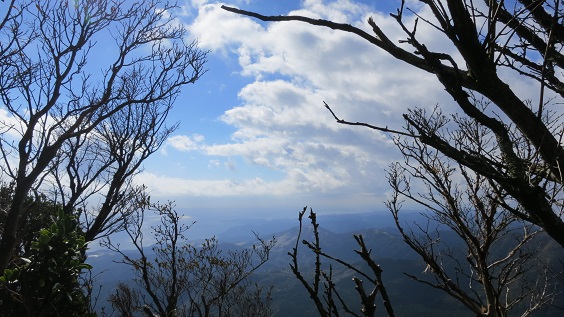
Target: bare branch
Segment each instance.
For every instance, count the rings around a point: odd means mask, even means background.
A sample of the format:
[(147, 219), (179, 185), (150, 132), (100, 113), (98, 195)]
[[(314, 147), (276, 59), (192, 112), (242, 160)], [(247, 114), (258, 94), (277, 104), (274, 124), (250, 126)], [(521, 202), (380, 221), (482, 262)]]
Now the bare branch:
[(328, 104), (324, 102), (326, 109), (328, 109), (336, 121), (341, 124), (356, 126), (362, 126), (367, 127), (374, 130), (390, 133), (395, 134), (412, 137), (417, 137), (416, 135), (400, 131), (389, 129), (386, 127), (380, 127), (372, 125), (367, 123), (359, 122), (351, 122), (343, 120), (338, 118), (334, 112), (329, 106)]

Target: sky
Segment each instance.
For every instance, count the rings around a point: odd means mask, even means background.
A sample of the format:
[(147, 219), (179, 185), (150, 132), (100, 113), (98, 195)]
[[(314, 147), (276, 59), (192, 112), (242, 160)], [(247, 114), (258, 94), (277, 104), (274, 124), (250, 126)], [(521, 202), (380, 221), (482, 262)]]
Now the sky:
[[(421, 108), (432, 110), (438, 104), (446, 114), (456, 111), (455, 105), (434, 76), (398, 61), (373, 45), (351, 34), (297, 22), (266, 23), (222, 10), (220, 6), (224, 4), (268, 15), (294, 14), (352, 24), (371, 33), (367, 20), (370, 16), (391, 39), (397, 41), (406, 38), (390, 14), (401, 4), (400, 0), (351, 1), (345, 0), (234, 0), (223, 2), (208, 0), (179, 1), (180, 8), (174, 13), (188, 31), (187, 41), (197, 40), (201, 49), (209, 51), (206, 74), (194, 84), (183, 88), (169, 117), (169, 124), (180, 123), (179, 128), (170, 136), (161, 149), (146, 160), (142, 172), (135, 176), (134, 183), (146, 185), (153, 200), (174, 201), (178, 209), (187, 214), (210, 213), (219, 217), (239, 216), (269, 218), (293, 217), (306, 205), (325, 214), (380, 211), (385, 212), (384, 202), (391, 192), (386, 179), (386, 169), (393, 162), (402, 158), (390, 135), (365, 128), (338, 124), (323, 104), (328, 103), (339, 118), (354, 122), (360, 121), (401, 131), (405, 125), (402, 115), (410, 109)], [(452, 46), (432, 26), (419, 22), (417, 36), (429, 49), (450, 54), (463, 65)], [(512, 87), (523, 94), (536, 89), (518, 78), (511, 78)], [(422, 16), (430, 15), (416, 0), (406, 0), (407, 6)], [(414, 14), (405, 16), (407, 25), (413, 24)]]
[[(313, 26), (298, 22), (266, 23), (222, 10), (216, 1), (194, 0), (183, 4), (179, 19), (188, 29), (191, 38), (199, 40), (200, 49), (209, 50), (207, 72), (195, 85), (185, 88), (175, 104), (170, 119), (180, 121), (180, 128), (172, 134), (160, 151), (148, 159), (135, 181), (146, 185), (153, 199), (174, 200), (179, 208), (255, 214), (270, 217), (295, 214), (307, 205), (322, 213), (340, 213), (385, 210), (383, 202), (390, 193), (386, 178), (386, 169), (391, 161), (402, 159), (390, 136), (367, 128), (346, 126), (337, 123), (324, 107), (324, 102), (330, 105), (338, 116), (349, 121), (363, 121), (396, 129), (404, 128), (402, 114), (414, 107), (432, 108), (438, 103), (452, 103), (432, 76), (395, 60), (382, 51), (354, 35)], [(319, 0), (283, 1), (248, 0), (224, 2), (225, 4), (268, 15), (296, 14), (350, 24), (369, 31), (367, 20), (370, 16), (394, 38), (401, 39), (401, 33), (390, 14), (400, 1), (323, 1)], [(425, 35), (423, 27), (420, 35), (431, 47), (441, 45), (431, 33)]]

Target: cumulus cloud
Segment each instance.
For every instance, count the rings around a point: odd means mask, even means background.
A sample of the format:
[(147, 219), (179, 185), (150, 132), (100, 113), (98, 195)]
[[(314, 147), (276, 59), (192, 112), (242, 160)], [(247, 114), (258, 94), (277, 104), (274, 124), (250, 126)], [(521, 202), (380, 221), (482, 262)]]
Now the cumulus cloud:
[[(230, 49), (233, 43), (242, 42), (251, 35), (256, 36), (262, 33), (262, 27), (249, 19), (243, 19), (233, 14), (221, 9), (217, 2), (212, 4), (202, 4), (198, 6), (198, 13), (197, 17), (191, 25), (187, 26), (193, 36), (197, 38), (201, 46), (212, 50), (217, 53), (218, 52), (226, 53)], [(260, 38), (256, 38), (255, 41), (260, 41)]]
[[(231, 170), (241, 170), (241, 166), (233, 164), (232, 157), (243, 157), (248, 164), (262, 167), (281, 174), (281, 179), (269, 179), (250, 174), (243, 180), (235, 180), (226, 176), (219, 180), (205, 180), (183, 179), (144, 173), (139, 178), (159, 185), (157, 192), (182, 196), (252, 196), (263, 195), (288, 196), (300, 193), (341, 195), (345, 197), (383, 197), (388, 188), (385, 178), (385, 167), (392, 161), (400, 158), (389, 136), (372, 130), (338, 124), (324, 106), (324, 102), (330, 105), (338, 116), (349, 121), (361, 121), (400, 130), (404, 124), (401, 114), (414, 107), (433, 107), (439, 102), (447, 107), (452, 101), (437, 83), (433, 76), (397, 61), (366, 41), (351, 34), (297, 22), (265, 23), (222, 10), (219, 4), (206, 1), (192, 1), (198, 8), (197, 16), (188, 27), (201, 46), (228, 60), (234, 59), (241, 66), (239, 75), (251, 80), (238, 93), (240, 104), (224, 112), (219, 119), (235, 129), (229, 142), (209, 144), (192, 136), (174, 136), (167, 141), (167, 146), (180, 151), (197, 150), (210, 157), (209, 166), (220, 166), (219, 157), (227, 159), (222, 165)], [(388, 11), (382, 12), (372, 11), (368, 6), (345, 0), (328, 1), (306, 0), (301, 3), (301, 7), (289, 13), (349, 23), (371, 32), (366, 22), (370, 15), (395, 41), (405, 37)], [(420, 26), (418, 31), (431, 47), (451, 50), (435, 37), (431, 27)]]
[(198, 134), (194, 134), (190, 136), (186, 135), (176, 135), (168, 138), (165, 145), (163, 151), (167, 152), (166, 149), (170, 147), (178, 151), (185, 152), (199, 149), (202, 143), (206, 138), (202, 135)]

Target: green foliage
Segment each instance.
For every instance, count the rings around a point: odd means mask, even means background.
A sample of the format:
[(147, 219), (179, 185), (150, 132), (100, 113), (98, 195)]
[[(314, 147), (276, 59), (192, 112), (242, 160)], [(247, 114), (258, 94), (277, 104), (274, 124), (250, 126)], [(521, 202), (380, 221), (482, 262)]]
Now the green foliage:
[[(23, 208), (25, 212), (22, 216), (21, 226), (18, 230), (17, 235), (19, 239), (18, 249), (14, 257), (16, 259), (20, 258), (31, 251), (31, 245), (39, 236), (40, 230), (52, 223), (57, 211), (61, 206), (48, 199), (45, 195), (39, 194), (34, 197), (27, 197), (24, 201)], [(10, 208), (13, 198), (15, 189), (13, 184), (0, 183), (0, 210), (6, 211)], [(3, 226), (6, 220), (6, 213), (0, 212), (0, 232), (3, 232)]]
[(51, 224), (40, 230), (37, 236), (32, 242), (28, 253), (4, 272), (0, 279), (2, 301), (0, 305), (0, 315), (13, 316), (86, 316), (89, 305), (80, 287), (79, 276), (85, 270), (91, 269), (90, 265), (84, 263), (87, 244), (75, 218), (65, 214), (60, 207), (52, 217)]

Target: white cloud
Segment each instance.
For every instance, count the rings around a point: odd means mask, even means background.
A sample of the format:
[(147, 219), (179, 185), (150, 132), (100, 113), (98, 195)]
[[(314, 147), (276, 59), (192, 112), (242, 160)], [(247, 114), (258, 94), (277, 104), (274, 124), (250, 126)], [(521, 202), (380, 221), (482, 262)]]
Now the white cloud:
[[(209, 166), (220, 167), (219, 157), (229, 158), (222, 165), (231, 170), (244, 171), (240, 161), (231, 161), (232, 157), (242, 157), (247, 164), (262, 167), (279, 173), (283, 178), (274, 180), (249, 174), (242, 182), (229, 179), (213, 180), (192, 180), (159, 176), (147, 173), (142, 174), (142, 179), (158, 184), (156, 192), (181, 196), (207, 196), (268, 195), (281, 196), (308, 193), (312, 195), (330, 195), (347, 199), (354, 197), (383, 197), (388, 189), (384, 169), (392, 161), (400, 158), (388, 135), (370, 129), (338, 125), (322, 103), (327, 102), (339, 117), (351, 121), (359, 121), (401, 130), (404, 123), (401, 115), (409, 108), (420, 107), (433, 108), (438, 102), (445, 108), (452, 106), (452, 100), (442, 89), (434, 76), (400, 62), (366, 41), (351, 34), (298, 22), (264, 23), (222, 10), (219, 5), (200, 1), (197, 17), (189, 27), (194, 37), (198, 38), (202, 47), (220, 54), (227, 60), (236, 59), (241, 68), (240, 75), (253, 80), (237, 93), (241, 104), (226, 111), (219, 119), (234, 128), (230, 142), (221, 144), (206, 144), (191, 137), (184, 136), (169, 140), (169, 145), (179, 150), (197, 149), (210, 157)], [(394, 19), (386, 12), (370, 12), (367, 6), (345, 0), (330, 1), (307, 0), (302, 2), (302, 8), (291, 13), (349, 23), (371, 32), (366, 22), (370, 15), (394, 42), (405, 37)], [(449, 52), (453, 50), (438, 39), (431, 27), (420, 24), (417, 32), (430, 47)]]
[(244, 19), (220, 8), (220, 4), (215, 3), (213, 4), (203, 4), (198, 7), (198, 15), (194, 22), (188, 28), (192, 35), (197, 38), (201, 47), (207, 48), (216, 52), (224, 52), (229, 49), (231, 44), (244, 41), (250, 34), (255, 36), (261, 33), (261, 26), (248, 19)]
[(213, 180), (195, 180), (161, 176), (148, 172), (144, 172), (136, 176), (135, 182), (139, 184), (151, 184), (149, 188), (150, 194), (157, 197), (164, 196), (174, 196), (178, 197), (187, 196), (202, 197), (200, 196), (213, 197), (246, 196), (285, 196), (314, 191), (319, 191), (324, 192), (336, 187), (342, 186), (339, 180), (329, 173), (321, 170), (306, 173), (299, 169), (296, 169), (289, 172), (289, 177), (283, 180), (275, 182), (268, 182), (259, 177), (250, 178), (243, 181), (238, 181), (229, 179)]
[(22, 123), (14, 116), (5, 109), (0, 107), (0, 123), (1, 125), (0, 129), (0, 133), (6, 137), (12, 138), (16, 140), (21, 137), (22, 131)]
[(190, 1), (192, 6), (195, 7), (199, 7), (204, 5), (208, 3), (210, 1), (208, 0), (192, 0)]
[(163, 151), (166, 151), (167, 147), (171, 147), (178, 151), (185, 152), (199, 149), (202, 143), (205, 139), (204, 135), (196, 134), (191, 135), (193, 136), (181, 135), (176, 135), (168, 138), (165, 145)]

